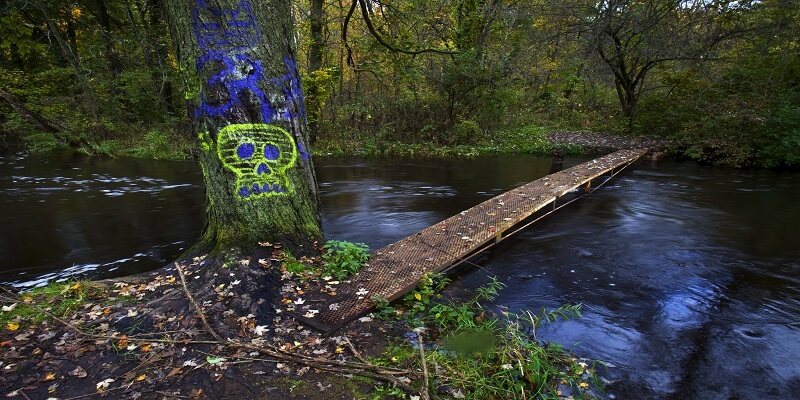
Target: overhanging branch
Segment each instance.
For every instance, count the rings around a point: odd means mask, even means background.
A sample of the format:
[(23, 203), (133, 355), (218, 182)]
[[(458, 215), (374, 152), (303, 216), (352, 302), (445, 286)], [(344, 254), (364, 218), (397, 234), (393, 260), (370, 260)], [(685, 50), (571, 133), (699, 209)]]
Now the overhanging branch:
[(458, 52), (447, 50), (431, 48), (412, 50), (407, 49), (396, 46), (386, 41), (378, 32), (373, 24), (368, 11), (366, 3), (364, 0), (354, 0), (343, 24), (343, 40), (348, 52), (348, 62), (352, 64), (352, 52), (347, 42), (346, 38), (347, 28), (352, 15), (357, 5), (359, 5), (369, 32), (381, 45), (391, 51), (405, 54), (414, 55), (426, 53), (447, 54), (458, 54)]

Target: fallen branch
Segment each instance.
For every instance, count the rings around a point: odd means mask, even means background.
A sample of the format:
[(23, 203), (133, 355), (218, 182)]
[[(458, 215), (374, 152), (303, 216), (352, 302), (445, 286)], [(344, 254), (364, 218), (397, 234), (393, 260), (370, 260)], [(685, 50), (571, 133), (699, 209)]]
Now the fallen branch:
[[(274, 357), (326, 371), (342, 373), (348, 373), (383, 381), (390, 383), (402, 389), (408, 393), (417, 393), (417, 390), (402, 381), (391, 374), (382, 372), (381, 368), (371, 364), (366, 365), (314, 358), (299, 357), (296, 355), (290, 355), (273, 349), (241, 343), (238, 343), (240, 347)], [(376, 372), (369, 372), (373, 370)]]
[(187, 287), (184, 274), (179, 264), (176, 262), (174, 262), (175, 268), (178, 273), (185, 293), (188, 299), (195, 309), (201, 320), (206, 328), (213, 337), (220, 342), (224, 342), (220, 335), (212, 328), (206, 319), (205, 316), (200, 307), (196, 302)]
[(422, 335), (423, 328), (419, 328), (415, 330), (417, 334), (418, 344), (420, 356), (420, 360), (422, 365), (423, 375), (422, 387), (420, 391), (420, 394), (423, 400), (430, 400), (429, 393), (428, 385), (429, 377), (425, 356)]

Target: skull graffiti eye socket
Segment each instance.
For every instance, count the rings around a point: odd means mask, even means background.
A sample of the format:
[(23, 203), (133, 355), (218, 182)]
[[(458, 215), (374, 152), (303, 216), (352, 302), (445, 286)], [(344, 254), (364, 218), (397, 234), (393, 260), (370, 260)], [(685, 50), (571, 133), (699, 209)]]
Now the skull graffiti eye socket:
[(264, 151), (264, 155), (266, 159), (271, 160), (277, 160), (280, 156), (280, 151), (277, 146), (269, 144), (268, 143), (265, 147)]
[(255, 151), (255, 146), (251, 143), (243, 143), (238, 146), (237, 151), (237, 156), (241, 159), (251, 159)]

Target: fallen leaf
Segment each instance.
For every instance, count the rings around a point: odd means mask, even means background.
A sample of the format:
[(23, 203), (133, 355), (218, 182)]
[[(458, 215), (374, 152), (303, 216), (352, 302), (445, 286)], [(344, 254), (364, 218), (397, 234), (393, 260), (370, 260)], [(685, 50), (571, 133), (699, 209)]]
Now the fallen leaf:
[(114, 379), (109, 378), (104, 380), (97, 383), (96, 385), (97, 391), (99, 391), (100, 392), (109, 387), (109, 385), (115, 381)]
[(81, 367), (77, 366), (74, 370), (70, 372), (70, 375), (80, 378), (84, 378), (88, 375), (86, 371)]
[(15, 340), (22, 342), (28, 341), (29, 340), (29, 336), (33, 333), (32, 332), (29, 332), (21, 334), (15, 336)]
[(137, 382), (143, 381), (147, 378), (145, 374), (143, 374), (139, 376), (134, 380)]
[(183, 373), (183, 369), (178, 367), (175, 367), (167, 374), (166, 378), (172, 377), (172, 376), (181, 374)]
[(17, 323), (12, 322), (8, 322), (7, 325), (7, 329), (11, 331), (15, 331), (20, 328), (18, 327), (21, 326)]
[(54, 372), (50, 372), (48, 373), (47, 373), (44, 380), (46, 381), (50, 381), (55, 379), (56, 375), (56, 373)]
[(213, 365), (221, 363), (226, 360), (224, 358), (218, 357), (207, 356), (206, 360), (209, 364)]
[(13, 311), (15, 307), (16, 307), (18, 303), (15, 303), (8, 306), (2, 306), (2, 311), (4, 312), (8, 312)]

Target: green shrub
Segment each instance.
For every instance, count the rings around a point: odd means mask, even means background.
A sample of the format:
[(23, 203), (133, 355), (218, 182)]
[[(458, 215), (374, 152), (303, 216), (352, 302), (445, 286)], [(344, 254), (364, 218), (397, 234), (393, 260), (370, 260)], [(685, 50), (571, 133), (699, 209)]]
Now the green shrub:
[(341, 280), (346, 278), (350, 275), (357, 273), (369, 257), (368, 246), (363, 243), (353, 243), (345, 241), (330, 240), (322, 247), (325, 251), (321, 256), (325, 266), (325, 272), (329, 274), (336, 279)]

